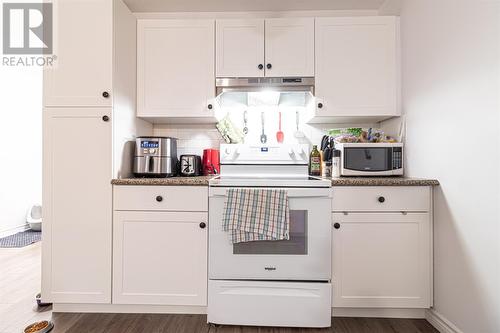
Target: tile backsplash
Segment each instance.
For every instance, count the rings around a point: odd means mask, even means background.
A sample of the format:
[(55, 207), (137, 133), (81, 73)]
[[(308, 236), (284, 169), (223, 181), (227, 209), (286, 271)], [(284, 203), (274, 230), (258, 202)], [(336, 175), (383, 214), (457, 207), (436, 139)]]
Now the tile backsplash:
[(225, 142), (213, 124), (202, 124), (168, 125), (158, 124), (154, 126), (153, 133), (154, 136), (166, 136), (173, 137), (178, 139), (178, 155), (191, 154), (202, 155), (204, 149), (212, 148), (219, 149), (220, 144)]
[[(213, 124), (155, 124), (153, 131), (153, 135), (158, 136), (166, 136), (178, 138), (178, 155), (191, 154), (202, 155), (204, 149), (211, 148), (219, 149), (220, 144), (226, 143)], [(311, 145), (315, 144), (319, 145), (322, 137), (327, 131), (332, 128), (357, 126), (366, 127), (375, 126), (372, 124), (316, 124), (312, 125), (306, 124), (301, 124), (300, 129), (305, 134), (304, 138), (299, 141), (302, 143), (306, 143)], [(298, 139), (294, 138), (293, 131), (285, 131), (285, 143), (296, 143)], [(270, 128), (268, 135), (270, 139), (269, 144), (277, 144), (274, 140), (276, 129)], [(260, 144), (254, 140), (250, 143)]]

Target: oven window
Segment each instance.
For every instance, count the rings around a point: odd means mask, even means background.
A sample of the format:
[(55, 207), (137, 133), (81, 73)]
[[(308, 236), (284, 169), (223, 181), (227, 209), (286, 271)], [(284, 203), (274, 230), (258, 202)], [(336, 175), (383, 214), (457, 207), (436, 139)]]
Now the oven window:
[(307, 255), (308, 244), (307, 243), (307, 223), (307, 210), (290, 210), (290, 240), (272, 241), (257, 241), (234, 244), (233, 247), (233, 254), (250, 255)]
[(351, 170), (362, 171), (383, 171), (392, 170), (390, 155), (390, 148), (345, 148), (344, 151), (344, 168)]

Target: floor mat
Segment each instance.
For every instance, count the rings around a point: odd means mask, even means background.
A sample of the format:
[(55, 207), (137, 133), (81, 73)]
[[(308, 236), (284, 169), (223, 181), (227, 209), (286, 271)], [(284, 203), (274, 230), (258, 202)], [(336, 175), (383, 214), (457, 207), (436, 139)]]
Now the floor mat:
[(41, 240), (41, 232), (29, 230), (18, 233), (4, 238), (0, 238), (0, 248), (19, 248), (24, 247), (37, 242)]

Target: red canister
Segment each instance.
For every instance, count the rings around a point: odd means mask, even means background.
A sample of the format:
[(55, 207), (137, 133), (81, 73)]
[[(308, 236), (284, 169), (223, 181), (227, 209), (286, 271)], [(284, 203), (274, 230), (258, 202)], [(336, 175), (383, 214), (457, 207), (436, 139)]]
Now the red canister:
[(203, 174), (206, 176), (211, 175), (215, 175), (220, 173), (220, 154), (219, 150), (215, 149), (205, 149), (203, 152)]

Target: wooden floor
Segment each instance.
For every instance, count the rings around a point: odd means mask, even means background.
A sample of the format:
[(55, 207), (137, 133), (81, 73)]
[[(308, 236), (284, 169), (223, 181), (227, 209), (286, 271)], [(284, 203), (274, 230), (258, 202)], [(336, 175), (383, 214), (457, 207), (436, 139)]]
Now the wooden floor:
[(206, 325), (206, 315), (160, 315), (138, 314), (64, 314), (58, 313), (52, 314), (50, 308), (38, 309), (33, 296), (40, 291), (40, 265), (41, 243), (19, 249), (0, 249), (0, 333), (20, 333), (26, 325), (35, 321), (51, 319), (55, 325), (53, 333), (158, 333), (162, 332), (171, 333), (295, 333), (303, 332), (312, 333), (318, 332), (327, 333), (439, 333), (426, 320), (401, 319), (345, 318), (334, 318), (330, 329), (298, 329), (230, 326), (218, 326)]
[(427, 321), (414, 319), (386, 319), (364, 318), (333, 318), (332, 327), (327, 329), (274, 328), (266, 327), (215, 326), (206, 324), (206, 315), (166, 315), (112, 314), (54, 314), (53, 319), (55, 326), (54, 332), (97, 333), (158, 333), (162, 332), (169, 333), (296, 333), (425, 333), (439, 333)]
[(50, 319), (51, 315), (50, 308), (40, 309), (37, 308), (35, 298), (36, 294), (40, 292), (41, 270), (41, 242), (20, 249), (0, 248), (0, 333), (20, 333), (25, 326), (34, 321)]

